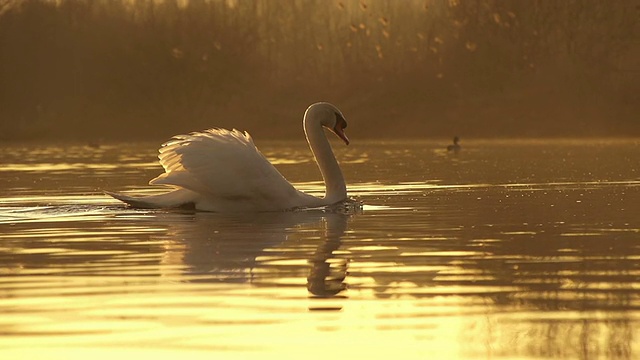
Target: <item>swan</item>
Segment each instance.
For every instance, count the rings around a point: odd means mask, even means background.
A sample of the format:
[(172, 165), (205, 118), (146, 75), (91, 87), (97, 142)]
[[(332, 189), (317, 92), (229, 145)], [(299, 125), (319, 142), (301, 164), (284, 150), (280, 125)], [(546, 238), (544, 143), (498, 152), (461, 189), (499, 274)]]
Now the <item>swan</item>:
[(349, 141), (344, 132), (347, 124), (342, 112), (332, 104), (320, 101), (308, 107), (304, 113), (303, 126), (306, 139), (324, 180), (326, 189), (324, 197), (317, 197), (300, 191), (284, 178), (256, 147), (250, 135), (246, 132), (216, 128), (184, 135), (175, 136), (160, 147), (158, 159), (165, 172), (150, 181), (149, 185), (165, 185), (173, 188), (170, 192), (149, 196), (131, 196), (119, 193), (104, 191), (108, 195), (137, 208), (173, 208), (189, 206), (201, 211), (226, 212), (265, 212), (317, 207), (332, 205), (347, 199), (346, 184), (341, 170), (323, 128), (328, 128), (348, 145)]

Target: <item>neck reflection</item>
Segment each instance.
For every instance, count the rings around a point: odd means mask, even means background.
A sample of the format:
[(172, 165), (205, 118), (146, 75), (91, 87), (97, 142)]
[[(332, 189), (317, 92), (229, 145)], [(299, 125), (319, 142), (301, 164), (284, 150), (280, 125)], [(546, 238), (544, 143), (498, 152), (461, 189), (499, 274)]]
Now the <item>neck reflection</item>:
[(348, 259), (341, 257), (335, 253), (340, 247), (342, 239), (347, 228), (347, 219), (346, 215), (340, 214), (327, 214), (325, 221), (324, 241), (320, 244), (309, 261), (311, 266), (307, 280), (307, 288), (310, 293), (318, 297), (333, 297), (340, 293), (346, 289), (345, 279), (347, 275), (348, 263)]

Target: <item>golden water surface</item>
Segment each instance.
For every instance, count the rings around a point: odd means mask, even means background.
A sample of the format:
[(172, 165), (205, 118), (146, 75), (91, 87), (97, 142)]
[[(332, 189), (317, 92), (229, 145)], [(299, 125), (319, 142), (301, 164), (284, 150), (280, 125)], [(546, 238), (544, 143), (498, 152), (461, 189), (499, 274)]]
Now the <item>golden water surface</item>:
[[(13, 359), (131, 358), (255, 358), (265, 356), (288, 358), (438, 358), (442, 359), (537, 358), (640, 358), (640, 140), (467, 141), (459, 153), (446, 152), (446, 141), (376, 142), (354, 140), (348, 148), (334, 144), (347, 180), (350, 196), (363, 203), (363, 211), (316, 211), (228, 215), (200, 212), (132, 209), (104, 195), (101, 190), (155, 192), (144, 184), (162, 171), (155, 158), (157, 144), (4, 144), (0, 148), (0, 358)], [(274, 142), (257, 145), (296, 187), (322, 195), (320, 176), (304, 142)]]

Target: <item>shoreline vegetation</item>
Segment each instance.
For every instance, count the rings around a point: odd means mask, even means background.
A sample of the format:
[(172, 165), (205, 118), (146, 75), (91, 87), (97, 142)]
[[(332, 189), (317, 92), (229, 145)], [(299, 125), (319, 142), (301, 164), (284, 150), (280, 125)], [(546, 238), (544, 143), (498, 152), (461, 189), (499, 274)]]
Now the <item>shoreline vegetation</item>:
[(636, 1), (567, 0), (563, 1), (478, 0), (474, 1), (441, 0), (396, 2), (391, 0), (330, 1), (320, 0), (247, 1), (221, 0), (12, 0), (0, 2), (0, 140), (168, 138), (172, 135), (216, 126), (250, 131), (255, 138), (299, 138), (301, 131), (300, 120), (307, 105), (324, 99), (341, 107), (358, 137), (434, 138), (455, 136), (467, 137), (575, 137), (640, 136), (640, 28)]

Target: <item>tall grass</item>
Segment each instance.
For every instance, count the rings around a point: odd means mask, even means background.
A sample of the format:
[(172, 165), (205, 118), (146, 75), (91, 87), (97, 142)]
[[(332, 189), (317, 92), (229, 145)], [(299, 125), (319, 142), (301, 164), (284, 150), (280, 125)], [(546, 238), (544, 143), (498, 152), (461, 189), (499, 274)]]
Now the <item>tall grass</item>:
[(354, 129), (360, 136), (460, 136), (615, 135), (640, 135), (640, 70), (638, 66), (640, 33), (634, 1), (574, 0), (477, 0), (473, 1), (441, 0), (420, 1), (366, 0), (355, 1), (299, 0), (163, 0), (25, 0), (0, 3), (0, 139), (63, 137), (78, 138), (165, 136), (212, 126), (235, 127), (263, 136), (282, 137), (300, 135), (299, 119), (306, 105), (319, 99), (335, 102), (355, 124)]

